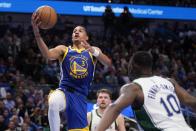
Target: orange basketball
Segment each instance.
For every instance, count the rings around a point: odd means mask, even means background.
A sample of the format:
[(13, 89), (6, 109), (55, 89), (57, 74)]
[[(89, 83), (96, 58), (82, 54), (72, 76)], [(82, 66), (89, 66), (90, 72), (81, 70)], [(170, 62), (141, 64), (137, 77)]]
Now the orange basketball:
[(44, 6), (40, 6), (36, 11), (36, 13), (38, 13), (40, 18), (41, 24), (39, 27), (42, 29), (49, 29), (51, 28), (56, 24), (57, 20), (57, 16), (56, 12), (52, 7), (45, 5)]

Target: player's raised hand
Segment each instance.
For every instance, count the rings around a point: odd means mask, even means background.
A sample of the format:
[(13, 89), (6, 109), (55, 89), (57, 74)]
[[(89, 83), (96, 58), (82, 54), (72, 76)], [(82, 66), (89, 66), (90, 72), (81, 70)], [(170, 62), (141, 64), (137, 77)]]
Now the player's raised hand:
[(92, 56), (98, 57), (99, 56), (101, 51), (99, 51), (101, 50), (96, 47), (91, 46), (86, 40), (82, 40), (81, 43), (82, 46), (86, 49), (94, 55)]
[(38, 34), (39, 32), (39, 26), (41, 23), (41, 21), (39, 19), (39, 14), (34, 12), (31, 18), (31, 22), (35, 36), (37, 32)]
[(82, 46), (86, 49), (92, 53), (94, 52), (94, 50), (90, 44), (85, 40), (82, 40), (81, 43)]

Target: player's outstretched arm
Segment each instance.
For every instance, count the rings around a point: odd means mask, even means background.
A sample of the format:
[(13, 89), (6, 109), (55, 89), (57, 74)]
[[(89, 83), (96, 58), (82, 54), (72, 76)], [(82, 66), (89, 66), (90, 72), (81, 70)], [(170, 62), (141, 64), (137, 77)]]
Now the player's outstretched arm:
[(106, 109), (102, 118), (96, 130), (97, 131), (105, 131), (117, 117), (124, 108), (132, 104), (135, 100), (138, 94), (139, 90), (140, 90), (138, 86), (134, 84), (126, 84), (128, 85), (124, 85), (121, 89), (121, 92), (119, 98)]
[(33, 29), (33, 30), (37, 44), (43, 56), (48, 59), (53, 59), (55, 60), (60, 58), (66, 49), (66, 46), (61, 45), (49, 50), (47, 46), (43, 40), (40, 34), (39, 30), (39, 26), (41, 23), (39, 20), (39, 15), (37, 13), (33, 13), (31, 20), (32, 25)]
[(196, 97), (195, 97), (191, 95), (177, 83), (175, 80), (171, 79), (169, 80), (174, 84), (175, 88), (175, 90), (180, 101), (181, 102), (185, 105), (191, 107), (196, 113)]
[(90, 51), (93, 55), (94, 56), (96, 57), (98, 61), (99, 61), (104, 65), (106, 65), (111, 66), (112, 64), (112, 62), (110, 58), (107, 57), (109, 56), (107, 56), (97, 47), (92, 46), (86, 41), (80, 41), (82, 42), (82, 46), (87, 49), (89, 50), (89, 53)]

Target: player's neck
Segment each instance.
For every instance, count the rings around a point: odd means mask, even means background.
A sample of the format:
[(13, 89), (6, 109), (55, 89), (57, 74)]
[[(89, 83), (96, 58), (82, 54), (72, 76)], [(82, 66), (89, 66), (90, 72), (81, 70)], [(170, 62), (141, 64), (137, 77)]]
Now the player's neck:
[(144, 74), (140, 75), (140, 77), (149, 77), (153, 75), (151, 74)]
[(72, 48), (77, 49), (83, 49), (84, 47), (82, 45), (78, 44), (73, 44)]
[(150, 70), (146, 70), (142, 71), (142, 73), (140, 75), (140, 77), (148, 77), (152, 76), (152, 71)]
[(98, 108), (98, 113), (102, 116), (105, 110), (105, 109)]

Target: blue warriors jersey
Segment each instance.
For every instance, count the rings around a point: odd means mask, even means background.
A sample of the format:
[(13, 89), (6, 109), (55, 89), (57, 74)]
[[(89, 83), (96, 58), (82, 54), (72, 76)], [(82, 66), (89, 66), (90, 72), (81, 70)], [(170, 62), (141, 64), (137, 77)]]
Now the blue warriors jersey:
[(91, 53), (90, 53), (86, 50), (77, 50), (70, 47), (68, 47), (64, 55), (63, 62), (62, 60), (61, 67), (61, 78), (59, 88), (64, 89), (74, 88), (74, 91), (84, 95), (86, 96), (88, 95), (88, 91), (94, 75), (94, 71), (95, 67)]

